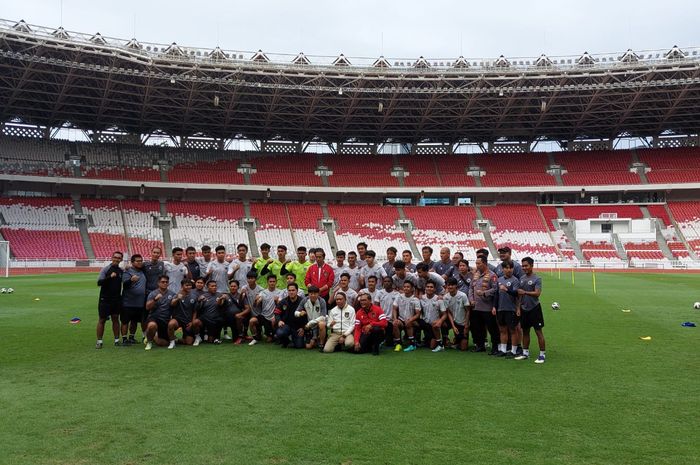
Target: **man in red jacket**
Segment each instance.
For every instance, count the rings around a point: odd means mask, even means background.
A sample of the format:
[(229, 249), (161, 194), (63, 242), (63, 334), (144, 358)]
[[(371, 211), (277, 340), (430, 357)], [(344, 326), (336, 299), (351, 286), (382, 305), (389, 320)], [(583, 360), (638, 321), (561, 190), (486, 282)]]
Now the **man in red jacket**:
[(311, 285), (318, 287), (320, 296), (328, 303), (329, 291), (333, 284), (334, 280), (334, 272), (331, 266), (325, 263), (325, 251), (319, 247), (315, 252), (315, 256), (316, 262), (308, 268), (305, 279), (305, 284), (307, 287)]
[(385, 330), (387, 326), (387, 321), (386, 316), (381, 307), (372, 304), (370, 295), (362, 292), (358, 298), (360, 306), (360, 310), (356, 313), (355, 328), (354, 332), (355, 342), (354, 349), (356, 353), (367, 353), (371, 349), (373, 355), (379, 355), (379, 345), (385, 338)]

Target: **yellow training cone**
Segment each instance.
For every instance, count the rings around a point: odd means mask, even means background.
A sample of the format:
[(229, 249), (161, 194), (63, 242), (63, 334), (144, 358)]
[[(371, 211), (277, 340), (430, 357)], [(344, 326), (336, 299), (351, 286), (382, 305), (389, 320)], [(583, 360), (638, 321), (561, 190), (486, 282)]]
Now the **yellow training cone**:
[(40, 301), (40, 298), (35, 298), (34, 301)]
[(631, 309), (622, 309), (621, 311), (625, 313), (630, 313), (631, 311)]
[(650, 336), (640, 336), (640, 339), (645, 341), (649, 341), (653, 338)]

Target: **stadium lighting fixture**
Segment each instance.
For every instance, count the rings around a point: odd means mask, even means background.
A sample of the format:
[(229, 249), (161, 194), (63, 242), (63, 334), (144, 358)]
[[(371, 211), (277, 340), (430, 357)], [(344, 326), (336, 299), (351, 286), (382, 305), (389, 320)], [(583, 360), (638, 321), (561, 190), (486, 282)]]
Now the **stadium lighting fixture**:
[(382, 101), (381, 100), (378, 104), (378, 109), (377, 107), (378, 113), (382, 113), (384, 108), (384, 105)]
[(500, 88), (498, 96), (499, 95), (501, 97), (505, 96), (504, 95), (504, 91), (501, 89)]
[(214, 102), (213, 102), (215, 107), (218, 107), (220, 102), (220, 99), (218, 95), (215, 95), (214, 98)]
[(176, 82), (174, 77), (171, 77), (170, 82), (171, 84), (175, 84)]
[(547, 107), (547, 103), (546, 100), (542, 99), (541, 102), (541, 112), (545, 112)]
[(338, 95), (343, 95), (343, 91), (342, 87), (338, 89)]

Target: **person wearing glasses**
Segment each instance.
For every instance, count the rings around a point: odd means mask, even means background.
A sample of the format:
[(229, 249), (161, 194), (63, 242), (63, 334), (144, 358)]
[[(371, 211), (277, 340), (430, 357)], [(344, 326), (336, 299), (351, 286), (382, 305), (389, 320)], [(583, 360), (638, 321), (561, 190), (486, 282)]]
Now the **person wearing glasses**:
[(103, 268), (100, 272), (98, 277), (97, 284), (100, 288), (98, 308), (98, 321), (96, 329), (96, 349), (103, 349), (103, 337), (106, 322), (111, 319), (114, 338), (114, 345), (118, 346), (120, 342), (119, 338), (120, 330), (119, 318), (121, 307), (122, 270), (120, 264), (123, 258), (123, 253), (119, 251), (115, 251), (112, 255), (111, 263)]
[[(144, 265), (143, 257), (139, 254), (134, 254), (130, 260), (131, 266), (122, 273), (122, 306), (120, 318), (121, 322), (122, 345), (130, 345), (136, 343), (135, 336), (137, 325), (143, 320), (145, 309), (146, 289), (147, 279), (143, 269)], [(129, 335), (127, 339), (127, 330)]]

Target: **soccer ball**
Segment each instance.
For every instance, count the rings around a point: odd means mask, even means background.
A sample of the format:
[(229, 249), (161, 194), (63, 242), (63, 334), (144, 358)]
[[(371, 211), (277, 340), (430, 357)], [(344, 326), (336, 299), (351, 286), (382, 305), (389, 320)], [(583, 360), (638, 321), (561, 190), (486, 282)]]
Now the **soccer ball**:
[(5, 288), (0, 288), (0, 293), (4, 294), (5, 293), (7, 292), (7, 289)]
[(559, 303), (558, 302), (554, 302), (551, 304), (551, 308), (554, 310), (558, 310), (560, 307)]
[(693, 305), (694, 309), (700, 309), (700, 302), (695, 302)]
[(14, 289), (12, 288), (7, 288), (6, 291), (8, 293), (13, 293), (14, 291)]

